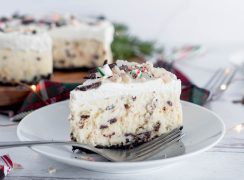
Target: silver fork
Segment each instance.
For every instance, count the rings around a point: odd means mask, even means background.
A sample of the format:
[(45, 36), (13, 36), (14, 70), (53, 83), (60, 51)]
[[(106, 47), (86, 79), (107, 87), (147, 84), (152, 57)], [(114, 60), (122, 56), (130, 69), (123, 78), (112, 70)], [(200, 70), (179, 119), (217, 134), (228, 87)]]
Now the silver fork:
[(180, 140), (184, 135), (182, 132), (182, 128), (177, 128), (170, 132), (170, 133), (162, 135), (150, 141), (132, 149), (125, 150), (121, 150), (115, 149), (117, 150), (109, 149), (101, 149), (97, 148), (71, 141), (52, 141), (54, 140), (48, 141), (28, 141), (6, 142), (1, 142), (0, 144), (0, 148), (4, 148), (19, 147), (26, 146), (55, 144), (70, 145), (78, 147), (89, 150), (98, 154), (110, 161), (116, 162), (120, 162), (127, 161), (127, 162), (134, 161), (139, 161), (147, 159), (153, 156), (159, 152), (160, 151)]
[(227, 67), (228, 68), (224, 68), (218, 69), (206, 84), (204, 87), (206, 89), (210, 91), (210, 94), (208, 98), (207, 102), (218, 99), (228, 87), (233, 79), (236, 72), (236, 70), (235, 68)]

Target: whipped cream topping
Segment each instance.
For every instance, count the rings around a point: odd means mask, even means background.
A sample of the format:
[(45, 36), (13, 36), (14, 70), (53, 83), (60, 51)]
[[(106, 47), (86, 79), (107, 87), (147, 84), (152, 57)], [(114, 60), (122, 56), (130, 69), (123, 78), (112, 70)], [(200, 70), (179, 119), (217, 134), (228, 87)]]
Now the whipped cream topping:
[(51, 51), (52, 49), (52, 41), (50, 37), (46, 32), (42, 32), (35, 34), (28, 33), (26, 34), (22, 32), (19, 32), (13, 31), (6, 33), (0, 32), (0, 47), (1, 49), (22, 50), (31, 50), (40, 52), (47, 51)]
[[(102, 42), (104, 45), (106, 50), (109, 50), (111, 44), (113, 40), (114, 28), (112, 24), (108, 20), (88, 19), (84, 19), (80, 20), (75, 17), (71, 15), (52, 14), (51, 16), (48, 16), (42, 19), (35, 19), (34, 17), (26, 15), (24, 16), (10, 17), (3, 21), (0, 20), (0, 33), (5, 33), (0, 36), (1, 43), (0, 48), (4, 48), (19, 49), (24, 50), (28, 49), (40, 51), (50, 49), (50, 40), (45, 33), (46, 33), (54, 39), (76, 40), (83, 39), (93, 39)], [(10, 45), (10, 41), (13, 41), (12, 45)], [(1, 42), (5, 40), (7, 42)], [(34, 34), (31, 36), (32, 32)], [(15, 39), (19, 37), (20, 35), (19, 39)], [(43, 42), (40, 40), (43, 39)], [(26, 36), (30, 34), (30, 36)], [(33, 41), (37, 41), (36, 43)], [(13, 36), (13, 38), (10, 37)]]
[[(71, 99), (76, 100), (76, 103), (88, 103), (92, 101), (95, 101), (102, 98), (102, 99), (115, 96), (125, 96), (129, 95), (134, 96), (141, 93), (146, 92), (167, 92), (169, 93), (174, 92), (180, 96), (181, 90), (181, 81), (177, 79), (175, 75), (169, 72), (162, 68), (155, 68), (149, 63), (145, 63), (141, 65), (136, 63), (131, 63), (124, 61), (117, 61), (117, 66), (112, 68), (113, 72), (115, 68), (121, 67), (126, 65), (128, 69), (136, 67), (142, 68), (143, 67), (147, 67), (147, 72), (143, 74), (141, 78), (135, 78), (131, 77), (131, 71), (127, 72), (123, 70), (119, 70), (119, 72), (114, 72), (113, 76), (109, 78), (103, 78), (103, 77), (96, 79), (91, 79), (86, 81), (75, 90), (71, 91)], [(126, 82), (122, 81), (114, 81), (114, 77), (118, 76), (119, 77), (121, 73), (129, 76), (131, 80)], [(101, 81), (101, 86), (83, 91), (79, 90), (79, 88), (97, 83)]]
[(131, 83), (125, 84), (127, 83), (111, 83), (113, 82), (102, 83), (102, 85), (96, 89), (93, 89), (85, 91), (81, 91), (75, 90), (71, 92), (71, 99), (75, 100), (74, 102), (78, 103), (77, 105), (81, 103), (85, 103), (89, 104), (89, 102), (111, 97), (116, 96), (129, 96), (127, 95), (135, 96), (141, 93), (146, 92), (154, 92), (152, 91), (159, 92), (174, 92), (180, 96), (181, 90), (181, 84), (180, 80), (175, 80), (165, 84), (162, 79), (157, 79), (153, 80), (144, 82)]
[(99, 21), (93, 24), (85, 23), (87, 22), (82, 22), (75, 24), (70, 24), (59, 27), (55, 27), (49, 30), (49, 34), (50, 34), (52, 38), (60, 39), (61, 38), (67, 40), (87, 39), (92, 39), (97, 40), (104, 43), (105, 48), (108, 49), (110, 48), (110, 44), (111, 44), (113, 40), (114, 28), (112, 24), (108, 21), (103, 20), (105, 21)]

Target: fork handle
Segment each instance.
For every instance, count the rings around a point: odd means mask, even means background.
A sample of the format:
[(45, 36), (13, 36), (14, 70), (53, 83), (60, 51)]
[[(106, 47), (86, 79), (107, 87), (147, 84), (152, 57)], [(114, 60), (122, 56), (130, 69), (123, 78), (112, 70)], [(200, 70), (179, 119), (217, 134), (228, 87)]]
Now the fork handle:
[(5, 148), (21, 147), (26, 146), (38, 145), (53, 144), (72, 144), (72, 142), (70, 141), (59, 141), (52, 140), (48, 141), (18, 141), (4, 142), (0, 142), (0, 149)]

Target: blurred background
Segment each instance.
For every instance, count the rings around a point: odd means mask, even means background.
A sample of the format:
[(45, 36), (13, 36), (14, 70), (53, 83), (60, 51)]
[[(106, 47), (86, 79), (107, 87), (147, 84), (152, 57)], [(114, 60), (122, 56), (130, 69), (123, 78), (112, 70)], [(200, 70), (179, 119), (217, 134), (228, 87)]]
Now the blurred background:
[(71, 1), (65, 0), (43, 0), (39, 1), (27, 0), (1, 0), (1, 10), (0, 15), (9, 15), (16, 11), (23, 13), (28, 13), (37, 15), (41, 15), (52, 12), (59, 12), (63, 13), (67, 12), (83, 16), (93, 16), (104, 15), (110, 20), (124, 23), (128, 25), (130, 29), (130, 32), (144, 39), (152, 40), (156, 40), (164, 44), (172, 45), (176, 44), (195, 43), (202, 43), (206, 44), (213, 43), (240, 43), (244, 42), (244, 13), (243, 9), (244, 5), (244, 1), (240, 0), (217, 0), (213, 1), (209, 0), (170, 0), (125, 0), (121, 1), (109, 0), (104, 1), (92, 0), (87, 1), (83, 0), (75, 0)]

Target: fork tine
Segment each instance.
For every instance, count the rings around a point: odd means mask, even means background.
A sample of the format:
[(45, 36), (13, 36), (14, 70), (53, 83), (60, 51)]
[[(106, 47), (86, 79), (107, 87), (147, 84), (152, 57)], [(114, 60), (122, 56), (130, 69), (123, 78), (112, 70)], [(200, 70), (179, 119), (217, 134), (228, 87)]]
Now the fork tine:
[(156, 154), (160, 151), (162, 150), (162, 147), (164, 149), (169, 146), (176, 142), (177, 142), (184, 136), (183, 132), (182, 134), (178, 134), (176, 137), (172, 137), (166, 141), (162, 142), (156, 146), (154, 147), (150, 150), (142, 154), (136, 156), (135, 158), (129, 160), (132, 161), (138, 161), (146, 159), (150, 157), (151, 157)]
[(169, 135), (164, 138), (160, 139), (158, 139), (158, 141), (141, 149), (140, 150), (135, 152), (136, 155), (139, 156), (144, 154), (148, 152), (149, 151), (154, 150), (152, 149), (160, 147), (165, 141), (166, 143), (171, 140), (175, 138), (181, 134), (181, 132), (179, 131), (175, 133)]
[(215, 88), (212, 93), (211, 97), (212, 101), (213, 99), (217, 99), (227, 88), (234, 76), (236, 72), (236, 70), (234, 69), (227, 68), (225, 69), (224, 69), (222, 73), (222, 77), (218, 83), (217, 83)]
[(210, 79), (207, 84), (206, 84), (204, 88), (208, 89), (210, 91), (210, 95), (209, 96), (208, 101), (213, 99), (213, 98), (215, 99), (221, 95), (226, 89), (228, 85), (229, 85), (235, 74), (236, 70), (228, 67), (229, 68), (222, 69), (218, 69)]
[(150, 141), (147, 143), (143, 144), (137, 148), (136, 147), (136, 152), (139, 153), (142, 151), (148, 150), (147, 149), (152, 147), (156, 145), (156, 143), (157, 145), (159, 141), (164, 141), (168, 139), (170, 137), (174, 135), (179, 133), (181, 130), (181, 128), (177, 128), (175, 129), (170, 132), (166, 134), (164, 134), (156, 138), (151, 141)]
[(214, 86), (216, 82), (216, 80), (217, 82), (221, 74), (221, 69), (219, 69), (216, 71), (215, 72), (211, 77), (207, 83), (205, 84), (204, 88), (209, 90), (213, 89)]

